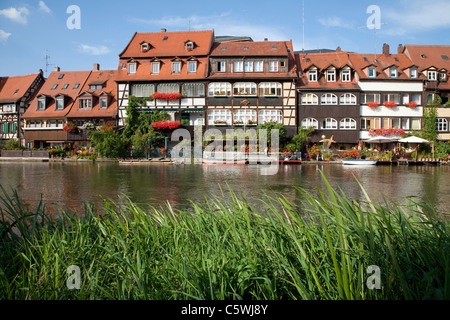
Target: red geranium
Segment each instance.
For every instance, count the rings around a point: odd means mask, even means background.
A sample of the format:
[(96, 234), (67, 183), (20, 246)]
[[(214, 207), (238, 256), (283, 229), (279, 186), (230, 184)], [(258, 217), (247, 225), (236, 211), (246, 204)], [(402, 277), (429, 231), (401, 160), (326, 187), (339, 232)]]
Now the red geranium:
[(393, 101), (387, 101), (382, 104), (385, 106), (391, 108), (397, 107), (397, 104)]
[(413, 102), (409, 102), (408, 106), (412, 108), (416, 108), (418, 105), (416, 102), (412, 101)]
[(380, 104), (377, 102), (369, 102), (368, 105), (370, 108), (377, 108)]
[(183, 96), (179, 93), (164, 93), (156, 92), (152, 95), (152, 99), (155, 100), (157, 99), (162, 100), (175, 100), (183, 98), (181, 97)]
[(182, 124), (178, 121), (172, 121), (162, 120), (164, 121), (153, 122), (152, 125), (155, 129), (160, 130), (168, 130), (166, 129), (172, 130), (177, 129)]

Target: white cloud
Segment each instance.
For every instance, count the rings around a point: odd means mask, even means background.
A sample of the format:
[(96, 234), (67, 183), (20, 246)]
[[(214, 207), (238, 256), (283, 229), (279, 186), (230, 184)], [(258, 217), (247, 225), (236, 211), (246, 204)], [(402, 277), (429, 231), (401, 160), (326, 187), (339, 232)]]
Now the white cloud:
[(24, 7), (18, 8), (18, 9), (11, 7), (7, 9), (0, 10), (0, 15), (1, 15), (16, 22), (24, 24), (27, 24), (27, 17), (30, 13), (28, 9)]
[(431, 1), (413, 0), (403, 0), (399, 9), (382, 9), (382, 19), (386, 19), (393, 29), (399, 29), (397, 30), (391, 30), (391, 33), (405, 34), (410, 32), (425, 31), (450, 27), (450, 2), (447, 0), (435, 0)]
[(321, 25), (328, 27), (337, 27), (341, 28), (350, 29), (354, 28), (350, 23), (346, 22), (344, 22), (341, 18), (337, 17), (329, 17), (331, 18), (324, 19), (322, 18), (318, 20)]
[(5, 42), (9, 37), (10, 35), (11, 37), (11, 33), (8, 33), (3, 30), (0, 29), (0, 42)]
[(283, 41), (290, 38), (282, 31), (272, 26), (260, 25), (252, 21), (246, 23), (237, 18), (233, 17), (230, 13), (223, 13), (218, 15), (204, 16), (198, 16), (194, 15), (189, 17), (171, 16), (163, 17), (159, 19), (147, 19), (131, 18), (130, 21), (135, 23), (158, 26), (162, 28), (168, 28), (171, 32), (170, 28), (175, 28), (171, 31), (181, 31), (190, 29), (193, 30), (210, 30), (214, 29), (216, 35), (243, 36), (247, 36), (251, 37), (256, 41), (262, 40), (265, 38), (275, 41)]
[(91, 55), (102, 55), (110, 53), (110, 49), (107, 47), (102, 45), (98, 46), (92, 46), (84, 44), (80, 44), (79, 47), (79, 49), (81, 53), (85, 53)]
[(39, 1), (39, 10), (49, 14), (52, 12), (50, 8), (46, 5), (44, 1)]

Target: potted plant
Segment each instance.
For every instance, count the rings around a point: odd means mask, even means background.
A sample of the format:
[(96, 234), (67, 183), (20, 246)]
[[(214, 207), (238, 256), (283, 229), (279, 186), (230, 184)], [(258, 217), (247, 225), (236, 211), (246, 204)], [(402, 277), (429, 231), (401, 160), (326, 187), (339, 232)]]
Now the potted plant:
[(379, 102), (369, 102), (368, 105), (370, 108), (376, 108), (380, 105)]

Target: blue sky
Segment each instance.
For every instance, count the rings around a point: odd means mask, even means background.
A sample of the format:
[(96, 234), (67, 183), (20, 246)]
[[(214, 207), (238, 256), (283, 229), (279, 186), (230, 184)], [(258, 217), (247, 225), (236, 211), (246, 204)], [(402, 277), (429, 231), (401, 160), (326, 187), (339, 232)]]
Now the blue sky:
[[(0, 0), (0, 76), (10, 76), (27, 74), (46, 69), (46, 53), (50, 56), (49, 74), (55, 65), (66, 71), (91, 70), (94, 63), (100, 63), (102, 69), (116, 69), (118, 65), (118, 55), (125, 47), (135, 32), (158, 32), (162, 27), (170, 31), (207, 30), (214, 29), (216, 35), (250, 36), (255, 40), (293, 40), (295, 50), (308, 49), (326, 48), (333, 49), (339, 46), (344, 50), (371, 54), (375, 49), (375, 32), (367, 28), (367, 20), (372, 15), (367, 13), (367, 8), (372, 5), (379, 6), (381, 15), (381, 29), (376, 31), (377, 52), (381, 52), (382, 43), (389, 43), (393, 52), (399, 44), (450, 44), (450, 0), (425, 1), (421, 0), (338, 0), (304, 0), (305, 10), (305, 30), (303, 39), (302, 14), (302, 0), (265, 0), (253, 1), (231, 0), (226, 1), (182, 0), (161, 1), (147, 0), (108, 1), (104, 0), (85, 1), (81, 0), (28, 0), (16, 1)], [(81, 29), (70, 30), (67, 26), (67, 21), (72, 15), (66, 9), (71, 5), (78, 5), (81, 13)]]

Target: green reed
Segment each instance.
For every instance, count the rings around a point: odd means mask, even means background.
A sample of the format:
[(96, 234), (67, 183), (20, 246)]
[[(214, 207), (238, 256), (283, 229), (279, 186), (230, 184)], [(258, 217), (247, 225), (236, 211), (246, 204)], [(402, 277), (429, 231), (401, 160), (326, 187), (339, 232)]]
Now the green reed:
[[(190, 210), (176, 211), (168, 204), (164, 207), (140, 207), (126, 198), (120, 205), (104, 199), (104, 205), (99, 210), (87, 204), (82, 215), (58, 209), (51, 219), (48, 208), (41, 201), (32, 208), (22, 203), (15, 192), (10, 196), (4, 189), (1, 197), (0, 250), (0, 299), (150, 299), (169, 300), (192, 299), (256, 299), (260, 300), (297, 299), (355, 300), (388, 299), (450, 299), (450, 246), (449, 223), (444, 219), (433, 218), (439, 215), (432, 206), (410, 200), (403, 205), (387, 200), (380, 204), (372, 202), (366, 194), (366, 201), (352, 201), (341, 190), (334, 190), (324, 177), (326, 190), (319, 189), (319, 196), (315, 196), (305, 190), (296, 189), (302, 206), (294, 205), (281, 195), (267, 195), (262, 201), (265, 209), (257, 210), (230, 190), (228, 199), (222, 198), (207, 199), (202, 203), (190, 203)], [(69, 290), (67, 286), (67, 268), (72, 265), (79, 266), (81, 271), (81, 289)], [(371, 275), (366, 270), (373, 264), (381, 269), (381, 290), (370, 290), (366, 282)], [(425, 211), (435, 215), (423, 215)]]

